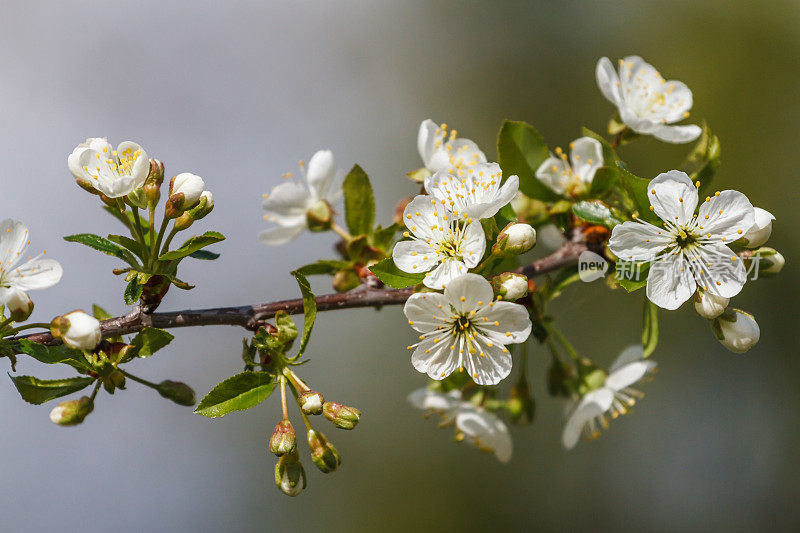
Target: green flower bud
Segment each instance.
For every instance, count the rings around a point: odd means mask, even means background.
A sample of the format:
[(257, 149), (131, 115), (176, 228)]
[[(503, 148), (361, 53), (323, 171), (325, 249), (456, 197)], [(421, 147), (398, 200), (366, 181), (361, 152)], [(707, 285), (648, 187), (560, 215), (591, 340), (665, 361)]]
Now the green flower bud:
[(161, 196), (160, 187), (163, 182), (164, 176), (164, 166), (162, 162), (154, 159), (150, 159), (150, 172), (143, 187), (144, 193), (147, 200), (148, 207), (153, 208), (158, 204)]
[(337, 469), (341, 463), (341, 459), (336, 448), (329, 442), (323, 434), (312, 429), (308, 429), (308, 442), (312, 452), (312, 460), (322, 473), (329, 473)]
[(306, 216), (309, 230), (314, 232), (327, 231), (331, 227), (333, 216), (333, 210), (330, 204), (324, 200), (319, 200), (307, 209)]
[(284, 419), (277, 424), (269, 441), (269, 450), (277, 456), (282, 456), (296, 450), (296, 436), (293, 427), (289, 420)]
[(292, 497), (299, 495), (306, 486), (306, 477), (304, 469), (302, 465), (299, 461), (299, 456), (296, 450), (282, 456), (277, 463), (275, 469), (275, 482), (277, 487), (285, 494)]
[(300, 408), (305, 414), (318, 415), (323, 412), (324, 397), (321, 394), (311, 390), (309, 390), (300, 394), (298, 401)]
[(132, 191), (125, 197), (125, 202), (132, 207), (142, 209), (146, 209), (148, 205), (148, 201), (143, 188), (139, 188)]
[(526, 295), (528, 291), (528, 278), (521, 274), (508, 272), (495, 276), (492, 280), (492, 285), (495, 293), (504, 299), (512, 302)]
[(531, 249), (536, 244), (536, 230), (531, 226), (524, 223), (511, 223), (505, 227), (497, 238), (497, 240), (492, 249), (493, 254), (497, 256), (508, 257), (521, 254)]
[(72, 400), (59, 403), (50, 413), (50, 419), (53, 423), (64, 426), (71, 426), (80, 424), (93, 409), (93, 402), (88, 396), (84, 396), (76, 400)]
[(323, 406), (323, 415), (334, 424), (337, 428), (349, 430), (353, 429), (358, 423), (360, 419), (361, 412), (357, 409), (334, 402), (326, 402)]
[(192, 406), (196, 404), (195, 393), (191, 387), (184, 383), (170, 380), (163, 380), (158, 386), (157, 390), (162, 397), (172, 400), (174, 403), (185, 406)]

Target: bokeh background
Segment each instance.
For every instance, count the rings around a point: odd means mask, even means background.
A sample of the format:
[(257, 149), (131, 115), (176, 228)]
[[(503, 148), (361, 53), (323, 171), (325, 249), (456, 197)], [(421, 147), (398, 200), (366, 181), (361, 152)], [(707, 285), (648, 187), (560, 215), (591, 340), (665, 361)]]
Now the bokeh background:
[[(66, 155), (88, 135), (135, 140), (166, 163), (168, 175), (188, 170), (204, 176), (218, 207), (197, 229), (218, 229), (227, 235), (218, 262), (186, 262), (181, 277), (199, 286), (191, 292), (171, 291), (164, 309), (239, 304), (297, 296), (289, 269), (331, 254), (329, 235), (306, 235), (285, 248), (267, 248), (258, 243), (261, 195), (318, 148), (332, 148), (342, 168), (359, 162), (371, 175), (382, 220), (389, 220), (396, 199), (415, 190), (403, 173), (420, 166), (415, 141), (420, 120), (447, 121), (493, 156), (496, 132), (504, 118), (530, 121), (553, 146), (577, 138), (581, 124), (600, 131), (613, 110), (594, 85), (596, 59), (636, 53), (694, 90), (693, 120), (707, 119), (722, 140), (723, 158), (718, 187), (740, 189), (778, 217), (771, 242), (788, 260), (781, 279), (750, 283), (734, 303), (755, 314), (761, 326), (762, 342), (743, 357), (725, 351), (689, 307), (661, 315), (660, 370), (642, 402), (600, 439), (565, 453), (560, 446), (561, 406), (544, 391), (545, 352), (535, 349), (531, 373), (540, 409), (535, 425), (513, 429), (515, 456), (507, 466), (460, 443), (407, 405), (406, 394), (426, 381), (411, 368), (405, 347), (412, 337), (399, 308), (321, 314), (303, 374), (330, 398), (360, 407), (366, 414), (355, 432), (328, 431), (344, 457), (342, 469), (325, 477), (306, 460), (310, 487), (297, 499), (284, 498), (275, 488), (266, 439), (279, 416), (277, 401), (211, 422), (134, 384), (114, 397), (101, 394), (95, 411), (80, 428), (60, 428), (48, 422), (49, 407), (25, 405), (8, 380), (0, 389), (0, 506), (4, 531), (274, 531), (314, 528), (318, 531), (595, 530), (796, 530), (800, 524), (798, 341), (797, 209), (800, 127), (800, 3), (704, 1), (544, 2), (158, 2), (2, 2), (0, 13), (0, 216), (21, 219), (30, 227), (34, 247), (63, 262), (65, 275), (59, 286), (34, 294), (37, 321), (96, 302), (119, 314), (123, 282), (109, 273), (115, 261), (60, 239), (64, 234), (120, 230), (74, 183), (66, 168)], [(600, 283), (567, 291), (554, 308), (580, 351), (605, 364), (639, 335), (641, 297), (608, 292)], [(218, 381), (240, 370), (241, 329), (213, 327), (177, 331), (174, 345), (130, 370), (154, 381), (169, 378), (190, 382), (201, 396)], [(634, 172), (647, 177), (676, 166), (688, 149), (645, 139), (622, 149)], [(22, 359), (17, 371), (47, 377), (67, 374)]]

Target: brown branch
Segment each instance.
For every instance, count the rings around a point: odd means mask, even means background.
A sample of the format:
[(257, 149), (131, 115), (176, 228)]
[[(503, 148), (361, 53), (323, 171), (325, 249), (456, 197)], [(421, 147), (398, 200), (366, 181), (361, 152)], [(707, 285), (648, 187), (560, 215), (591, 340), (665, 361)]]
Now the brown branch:
[[(138, 306), (125, 315), (109, 319), (101, 322), (101, 330), (104, 338), (138, 332), (147, 325), (163, 329), (212, 325), (225, 325), (238, 326), (254, 331), (267, 320), (274, 317), (278, 311), (284, 311), (291, 315), (301, 313), (303, 309), (303, 299), (292, 299), (245, 306), (215, 308), (169, 312), (144, 313)], [(316, 296), (317, 311), (367, 307), (378, 308), (387, 305), (396, 305), (404, 303), (413, 292), (413, 288), (399, 289), (382, 289), (365, 284), (346, 292)], [(516, 270), (530, 277), (544, 274), (566, 266), (576, 263), (581, 252), (587, 250), (587, 245), (577, 241), (569, 241), (554, 253)], [(51, 345), (60, 343), (48, 332), (41, 332), (18, 337), (28, 339), (42, 344)]]

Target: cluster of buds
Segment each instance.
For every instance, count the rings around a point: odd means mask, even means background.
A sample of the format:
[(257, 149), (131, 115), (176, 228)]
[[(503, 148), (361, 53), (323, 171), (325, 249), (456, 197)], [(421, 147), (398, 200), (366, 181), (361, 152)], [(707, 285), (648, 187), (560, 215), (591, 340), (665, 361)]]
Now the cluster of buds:
[(298, 404), (302, 412), (307, 415), (318, 415), (323, 414), (336, 428), (350, 430), (357, 425), (360, 419), (361, 413), (358, 409), (335, 402), (325, 402), (321, 393), (308, 389), (300, 394), (298, 398)]

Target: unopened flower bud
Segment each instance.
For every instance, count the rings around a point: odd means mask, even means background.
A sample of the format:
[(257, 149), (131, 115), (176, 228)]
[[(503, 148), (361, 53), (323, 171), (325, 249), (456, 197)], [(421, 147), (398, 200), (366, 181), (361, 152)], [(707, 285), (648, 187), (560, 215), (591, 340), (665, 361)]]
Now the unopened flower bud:
[(334, 402), (326, 402), (323, 406), (323, 415), (334, 424), (337, 428), (349, 430), (353, 429), (358, 423), (360, 419), (361, 412), (357, 409)]
[[(769, 277), (776, 275), (781, 271), (785, 263), (785, 258), (775, 249), (768, 247), (761, 247), (752, 251), (751, 255), (745, 253), (741, 255), (744, 260), (744, 265), (748, 272), (752, 271), (754, 275)], [(757, 265), (753, 266), (753, 261), (757, 261)]]
[(714, 319), (724, 312), (729, 302), (729, 298), (715, 295), (709, 292), (698, 289), (694, 296), (694, 307), (698, 315), (707, 319)]
[(195, 393), (191, 387), (184, 383), (170, 380), (165, 380), (158, 384), (157, 390), (162, 397), (172, 400), (174, 403), (185, 406), (193, 406), (195, 403)]
[(275, 482), (277, 487), (285, 494), (292, 497), (297, 496), (306, 486), (306, 477), (304, 469), (299, 460), (299, 455), (296, 449), (281, 456), (276, 465), (275, 470)]
[(492, 280), (492, 284), (495, 294), (502, 296), (504, 300), (514, 301), (526, 295), (528, 291), (528, 278), (521, 274), (507, 272), (496, 276)]
[(112, 391), (117, 388), (121, 389), (125, 389), (126, 379), (125, 375), (119, 370), (115, 370), (108, 375), (103, 384), (107, 390)]
[(204, 190), (205, 185), (203, 179), (194, 174), (186, 172), (173, 177), (170, 182), (169, 191), (169, 199), (165, 208), (165, 215), (169, 218), (178, 218), (184, 211), (193, 207), (197, 204)]
[(92, 411), (94, 406), (92, 401), (88, 396), (84, 396), (76, 400), (72, 400), (59, 403), (50, 413), (49, 417), (53, 423), (64, 426), (71, 426), (80, 424)]
[(350, 290), (359, 286), (361, 282), (359, 275), (352, 269), (343, 269), (336, 272), (333, 278), (333, 288), (338, 292), (344, 292)]
[(161, 161), (154, 159), (150, 159), (150, 172), (143, 187), (144, 193), (149, 207), (153, 207), (158, 204), (161, 194), (160, 187), (163, 182), (164, 174), (164, 166)]
[(772, 228), (772, 221), (776, 218), (770, 213), (762, 208), (754, 207), (754, 213), (755, 217), (753, 226), (745, 232), (741, 239), (745, 246), (749, 248), (756, 248), (767, 242), (771, 234)]
[(318, 200), (307, 209), (306, 216), (309, 230), (314, 232), (327, 231), (331, 226), (333, 218), (333, 209), (327, 201), (323, 200)]
[(323, 434), (312, 429), (308, 429), (308, 443), (312, 452), (312, 460), (322, 473), (329, 473), (337, 469), (341, 463), (341, 459), (336, 448), (329, 442)]
[(300, 408), (305, 414), (318, 415), (322, 413), (323, 409), (324, 399), (321, 394), (312, 390), (308, 390), (300, 394), (298, 401)]
[(7, 294), (5, 306), (9, 313), (10, 319), (15, 322), (23, 322), (29, 318), (34, 308), (34, 305), (32, 301), (26, 293), (20, 290), (9, 290)]
[(194, 221), (202, 219), (213, 210), (213, 195), (208, 191), (203, 191), (199, 201), (194, 207), (184, 212), (175, 221), (175, 229), (179, 231), (185, 230), (192, 225)]
[(498, 237), (491, 251), (496, 255), (508, 257), (521, 254), (531, 249), (536, 244), (536, 230), (531, 226), (524, 223), (512, 223), (505, 227)]
[(289, 420), (284, 419), (277, 424), (269, 441), (269, 450), (277, 456), (282, 456), (296, 450), (296, 437), (295, 432)]
[(713, 320), (712, 324), (712, 328), (718, 340), (730, 351), (740, 354), (745, 352), (756, 345), (760, 337), (760, 328), (752, 315), (738, 309), (732, 308), (728, 308), (725, 312)]
[(82, 311), (74, 311), (65, 315), (54, 318), (50, 326), (51, 332), (54, 337), (59, 338), (70, 348), (88, 350), (93, 350), (98, 344), (102, 338), (100, 324), (98, 320)]

